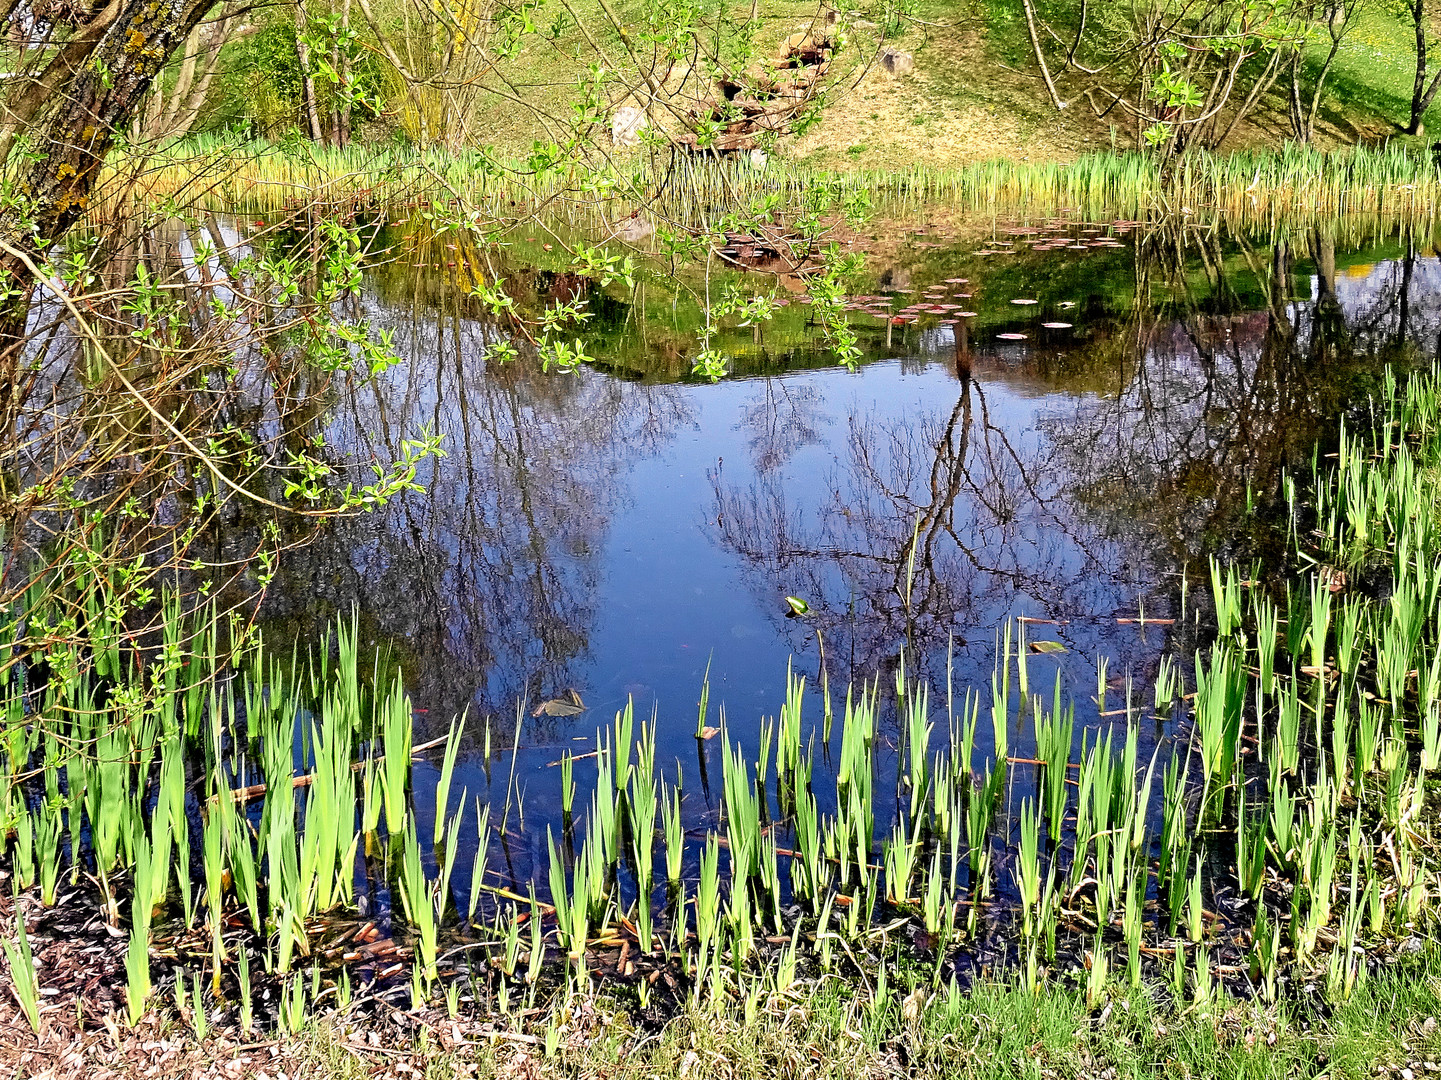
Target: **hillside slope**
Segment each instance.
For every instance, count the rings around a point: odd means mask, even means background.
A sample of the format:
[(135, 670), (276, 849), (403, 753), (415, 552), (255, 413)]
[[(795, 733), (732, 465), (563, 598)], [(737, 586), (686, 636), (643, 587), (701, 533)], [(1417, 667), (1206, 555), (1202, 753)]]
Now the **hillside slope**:
[[(782, 141), (781, 156), (827, 167), (884, 170), (919, 164), (960, 165), (981, 160), (1066, 161), (1092, 150), (1134, 145), (1135, 131), (1120, 111), (1099, 119), (1062, 75), (1060, 81), (1073, 106), (1061, 112), (1053, 107), (1035, 70), (1019, 0), (902, 0), (910, 13), (884, 41), (914, 58), (913, 69), (897, 77), (874, 62), (880, 28), (854, 19), (851, 42), (831, 66), (832, 88), (818, 126)], [(591, 65), (629, 76), (643, 95), (634, 60), (658, 56), (666, 35), (653, 0), (566, 0), (567, 16), (523, 37), (516, 52), (495, 68), (478, 69), (442, 95), (431, 86), (428, 103), (416, 104), (398, 77), (377, 76), (386, 113), (366, 139), (416, 138), (425, 127), (445, 130), (455, 146), (490, 145), (506, 154), (528, 153), (533, 140), (558, 138)], [(1323, 147), (1385, 141), (1406, 121), (1414, 66), (1411, 28), (1389, 8), (1368, 7), (1337, 56), (1317, 123), (1316, 142)], [(212, 91), (211, 127), (239, 124), (274, 141), (299, 120), (293, 65), (294, 26), (272, 20), (254, 40), (228, 46), (229, 66)], [(738, 34), (721, 48), (732, 72), (774, 70), (777, 47), (817, 26), (818, 0), (754, 0), (722, 15)], [(1232, 148), (1278, 145), (1290, 136), (1285, 79), (1279, 81), (1232, 139)], [(682, 88), (681, 110), (714, 92), (711, 72), (672, 66), (668, 88)], [(434, 55), (434, 44), (398, 20), (390, 27), (408, 55)], [(1311, 79), (1326, 55), (1319, 35), (1306, 56)], [(1440, 97), (1427, 118), (1433, 135), (1441, 130)], [(446, 113), (440, 97), (465, 99), (458, 113)], [(613, 12), (631, 35), (624, 41), (605, 12)], [(606, 85), (611, 107), (622, 103), (614, 81)]]

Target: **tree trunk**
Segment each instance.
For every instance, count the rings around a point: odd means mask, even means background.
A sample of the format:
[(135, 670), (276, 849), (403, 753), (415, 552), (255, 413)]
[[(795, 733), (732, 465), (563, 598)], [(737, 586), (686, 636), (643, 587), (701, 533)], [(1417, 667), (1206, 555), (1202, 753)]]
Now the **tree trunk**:
[(41, 105), (17, 112), (9, 95), (5, 98), (10, 137), (23, 130), (34, 156), (24, 167), (15, 190), (25, 193), (26, 206), (0, 220), (0, 277), (6, 293), (0, 304), (0, 387), (14, 387), (22, 356), (35, 272), (52, 246), (86, 213), (105, 157), (147, 98), (155, 77), (217, 0), (114, 0), (80, 36), (91, 47), (68, 52), (62, 78), (53, 67), (33, 83), (16, 89), (20, 105), (32, 100), (36, 84), (51, 88)]
[(230, 34), (231, 21), (214, 33), (207, 64), (200, 78), (192, 87), (188, 100), (182, 106), (179, 102), (173, 103), (167, 134), (178, 138), (188, 133), (205, 103), (210, 85), (219, 67), (219, 57), (221, 47)]
[(303, 0), (295, 0), (295, 25), (296, 54), (302, 77), (302, 110), (312, 140), (317, 143), (323, 142), (323, 137), (316, 97), (314, 79), (311, 73), (309, 48), (305, 38), (309, 28), (309, 19)]
[(1314, 130), (1325, 83), (1339, 50), (1341, 37), (1333, 31), (1332, 42), (1327, 57), (1318, 73), (1309, 104), (1304, 110), (1300, 108), (1299, 87), (1299, 72), (1293, 75), (1297, 111), (1296, 118), (1296, 139), (1305, 145), (1310, 142), (1314, 135)]
[(226, 43), (253, 31), (255, 27), (243, 25), (237, 11), (243, 0), (227, 0), (224, 9), (196, 29), (187, 45), (187, 49), (194, 49), (194, 53), (187, 54), (182, 72), (170, 94), (161, 130), (150, 132), (152, 137), (178, 138), (187, 134), (206, 101), (210, 85), (219, 69), (221, 50)]
[(1288, 100), (1288, 107), (1294, 139), (1299, 143), (1304, 144), (1309, 142), (1310, 135), (1306, 128), (1301, 97), (1301, 75), (1303, 67), (1303, 54), (1299, 47), (1292, 51), (1290, 62), (1290, 90)]
[[(343, 51), (337, 49), (337, 71), (346, 92), (336, 96), (340, 99), (339, 114), (338, 143), (342, 149), (350, 144), (351, 138), (353, 99), (352, 73), (349, 49)], [(342, 11), (342, 26), (348, 31), (351, 5), (351, 0), (343, 0)]]
[(158, 83), (153, 86), (143, 124), (137, 124), (136, 141), (179, 138), (187, 134), (205, 103), (210, 85), (219, 67), (220, 53), (225, 43), (248, 31), (235, 13), (241, 0), (226, 0), (224, 8), (206, 21), (197, 25), (187, 40), (175, 81), (168, 91)]
[[(198, 24), (187, 39), (178, 74), (172, 91), (170, 100), (158, 125), (161, 130), (156, 135), (162, 135), (167, 132), (178, 116), (180, 106), (190, 93), (194, 82), (202, 48), (202, 30)], [(153, 100), (160, 101), (158, 93)]]
[[(345, 143), (342, 132), (341, 105), (339, 92), (331, 95), (331, 106), (329, 119), (330, 127), (329, 141), (331, 145), (339, 148), (343, 147)], [(340, 73), (340, 51), (338, 47), (334, 47), (331, 51), (332, 69)]]
[(1421, 129), (1422, 118), (1434, 97), (1441, 82), (1441, 74), (1433, 79), (1427, 89), (1428, 59), (1427, 34), (1427, 21), (1424, 0), (1411, 0), (1410, 11), (1413, 19), (1416, 47), (1416, 61), (1409, 121), (1404, 133), (1412, 135), (1418, 134)]
[(1052, 103), (1056, 109), (1060, 110), (1066, 107), (1060, 97), (1045, 58), (1041, 40), (1036, 27), (1036, 19), (1031, 0), (1022, 0), (1028, 35), (1034, 56), (1036, 60)]

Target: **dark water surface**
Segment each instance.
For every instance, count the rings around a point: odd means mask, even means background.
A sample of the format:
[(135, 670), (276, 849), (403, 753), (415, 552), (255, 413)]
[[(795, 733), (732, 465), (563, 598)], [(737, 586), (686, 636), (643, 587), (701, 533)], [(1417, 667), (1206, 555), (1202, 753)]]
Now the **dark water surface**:
[[(775, 716), (783, 698), (788, 663), (808, 679), (807, 718), (820, 717), (821, 643), (837, 709), (850, 682), (876, 678), (891, 687), (903, 658), (908, 672), (928, 681), (943, 731), (948, 688), (989, 690), (998, 636), (1017, 615), (1045, 621), (1024, 626), (1027, 638), (1058, 642), (1065, 650), (1028, 656), (1032, 690), (1048, 691), (1059, 671), (1082, 728), (1098, 727), (1125, 704), (1128, 683), (1148, 716), (1152, 680), (1164, 654), (1195, 647), (1182, 618), (1208, 591), (1208, 554), (1265, 554), (1265, 531), (1252, 510), (1277, 490), (1285, 466), (1308, 466), (1317, 437), (1373, 386), (1385, 362), (1432, 356), (1441, 329), (1441, 268), (1435, 254), (1401, 232), (1334, 224), (1288, 235), (1105, 225), (1070, 231), (1093, 241), (1037, 251), (1030, 235), (924, 238), (872, 259), (852, 284), (856, 297), (885, 297), (892, 314), (917, 303), (953, 304), (910, 321), (881, 319), (880, 299), (859, 299), (852, 319), (860, 331), (866, 359), (854, 373), (830, 362), (810, 311), (770, 275), (730, 275), (743, 289), (793, 300), (764, 328), (723, 326), (713, 345), (732, 357), (736, 374), (716, 384), (689, 378), (700, 323), (698, 293), (660, 271), (601, 291), (520, 252), (512, 278), (534, 302), (587, 296), (597, 317), (582, 333), (598, 364), (574, 374), (543, 373), (530, 358), (493, 366), (486, 354), (501, 333), (465, 298), (464, 274), (418, 257), (382, 265), (367, 280), (362, 304), (408, 360), (383, 374), (378, 387), (351, 387), (339, 399), (330, 443), (362, 460), (395, 454), (400, 440), (426, 424), (444, 433), (447, 456), (424, 475), (425, 495), (411, 495), (369, 517), (343, 522), (288, 557), (266, 603), (270, 641), (315, 640), (334, 616), (356, 611), (365, 639), (390, 649), (418, 707), (417, 741), (468, 713), (467, 740), (454, 788), (497, 802), (520, 791), (528, 835), (512, 872), (524, 879), (558, 810), (560, 755), (593, 749), (596, 729), (633, 700), (638, 720), (657, 717), (658, 760), (672, 773), (679, 760), (689, 792), (707, 764), (718, 783), (720, 741), (697, 743), (697, 701), (708, 670), (710, 722), (753, 749), (761, 716)], [(570, 718), (531, 714), (573, 690), (586, 710)], [(810, 618), (787, 618), (787, 595), (805, 599)], [(1097, 702), (1097, 663), (1104, 661), (1108, 695)], [(577, 766), (582, 808), (590, 772)], [(1019, 724), (1011, 753), (1029, 752)], [(507, 753), (521, 714), (517, 759)]]

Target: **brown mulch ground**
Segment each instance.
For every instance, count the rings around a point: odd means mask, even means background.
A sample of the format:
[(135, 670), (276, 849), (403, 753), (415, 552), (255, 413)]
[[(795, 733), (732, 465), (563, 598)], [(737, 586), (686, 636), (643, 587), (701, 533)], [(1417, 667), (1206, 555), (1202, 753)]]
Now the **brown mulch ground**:
[[(0, 869), (0, 934), (13, 941), (15, 917), (23, 917), (36, 965), (41, 997), (39, 1031), (33, 1030), (16, 996), (8, 965), (0, 956), (0, 1076), (20, 1080), (109, 1080), (116, 1078), (195, 1078), (199, 1080), (293, 1080), (297, 1077), (411, 1077), (433, 1073), (437, 1059), (444, 1059), (446, 1076), (501, 1075), (519, 1078), (539, 1075), (541, 1054), (536, 1037), (515, 1032), (488, 1014), (450, 1017), (442, 1008), (411, 1012), (375, 995), (343, 1014), (331, 1013), (299, 1037), (269, 1037), (274, 1031), (246, 1034), (228, 1009), (213, 1011), (204, 1040), (196, 1036), (193, 1014), (174, 1000), (174, 979), (163, 976), (163, 963), (153, 963), (157, 985), (154, 1007), (133, 1027), (127, 1024), (125, 1001), (127, 932), (111, 926), (90, 882), (61, 890), (53, 907), (43, 907), (32, 891), (14, 897), (9, 875)], [(601, 1020), (577, 1015), (569, 1026), (567, 1043)]]

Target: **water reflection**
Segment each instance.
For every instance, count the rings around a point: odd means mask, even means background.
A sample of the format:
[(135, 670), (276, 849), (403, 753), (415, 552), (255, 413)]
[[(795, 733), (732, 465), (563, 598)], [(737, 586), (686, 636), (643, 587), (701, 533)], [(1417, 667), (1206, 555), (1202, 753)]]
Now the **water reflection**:
[(713, 471), (715, 542), (741, 559), (763, 593), (793, 588), (813, 606), (812, 624), (830, 643), (830, 677), (843, 683), (888, 668), (906, 647), (913, 665), (942, 674), (952, 648), (967, 659), (966, 681), (988, 668), (994, 630), (1010, 613), (1057, 621), (1047, 635), (1094, 652), (1099, 643), (1097, 615), (1111, 616), (1151, 590), (1158, 575), (1126, 545), (1129, 538), (1106, 531), (1077, 496), (1077, 475), (1059, 460), (1062, 449), (1046, 438), (1034, 397), (1017, 394), (1006, 367), (978, 359), (959, 342), (948, 386), (952, 400), (947, 406), (918, 398), (898, 409), (876, 402), (851, 410), (833, 462), (818, 485), (759, 469), (744, 481), (733, 481), (723, 468)]
[[(1176, 615), (1183, 571), (1196, 583), (1208, 552), (1253, 543), (1250, 516), (1288, 467), (1309, 460), (1317, 428), (1367, 389), (1385, 359), (1433, 355), (1441, 325), (1441, 264), (1413, 238), (1350, 254), (1329, 228), (1264, 243), (1216, 231), (1156, 230), (1070, 260), (976, 264), (969, 250), (919, 252), (910, 263), (878, 270), (915, 287), (965, 276), (981, 317), (866, 327), (876, 357), (857, 374), (818, 368), (818, 350), (767, 353), (759, 377), (708, 385), (668, 382), (694, 344), (696, 313), (652, 284), (631, 298), (606, 295), (594, 340), (615, 342), (616, 362), (575, 376), (544, 375), (526, 361), (492, 365), (485, 354), (498, 335), (456, 288), (405, 284), (397, 263), (372, 280), (362, 302), (408, 360), (372, 385), (340, 387), (328, 441), (361, 461), (394, 457), (400, 439), (426, 423), (446, 433), (448, 456), (422, 478), (428, 491), (332, 529), (289, 559), (268, 601), (271, 632), (306, 640), (355, 604), (368, 636), (393, 646), (418, 703), (441, 723), (462, 709), (497, 718), (574, 687), (592, 712), (526, 738), (545, 742), (585, 732), (630, 698), (659, 712), (662, 754), (693, 756), (694, 703), (704, 671), (742, 732), (776, 706), (787, 656), (818, 677), (822, 640), (831, 684), (891, 672), (902, 652), (942, 690), (949, 674), (958, 687), (989, 680), (995, 634), (1008, 615), (1031, 615), (1030, 636), (1059, 640), (1068, 651), (1035, 660), (1046, 680), (1057, 669), (1082, 703), (1095, 693), (1095, 658), (1144, 680), (1180, 629), (1141, 629), (1117, 618)], [(785, 595), (805, 597), (813, 618), (785, 619)], [(808, 316), (793, 304), (784, 340), (799, 341)], [(1016, 294), (1040, 298), (1034, 311), (1007, 306)], [(733, 332), (737, 349), (755, 345), (749, 328)], [(1074, 328), (1044, 329), (1061, 309)], [(537, 294), (565, 284), (536, 274)]]
[(375, 384), (349, 384), (340, 394), (330, 441), (362, 459), (392, 460), (418, 421), (446, 433), (446, 457), (420, 479), (427, 491), (400, 499), (373, 515), (344, 522), (291, 558), (269, 613), (301, 640), (312, 639), (335, 613), (357, 605), (369, 636), (392, 646), (416, 698), (444, 720), (468, 707), (499, 717), (513, 713), (517, 699), (535, 700), (583, 682), (580, 669), (589, 658), (600, 582), (605, 578), (604, 547), (615, 514), (630, 498), (626, 479), (635, 462), (669, 443), (678, 427), (691, 423), (691, 406), (677, 386), (643, 385), (592, 375), (552, 377), (521, 363), (487, 364), (486, 351), (497, 331), (457, 309), (418, 306), (379, 309), (408, 363), (392, 368)]

